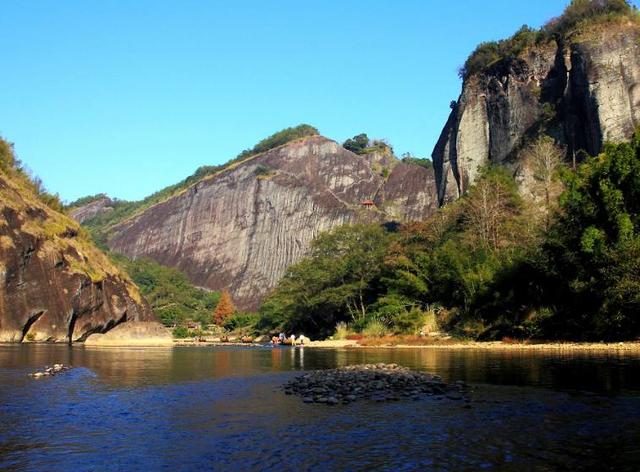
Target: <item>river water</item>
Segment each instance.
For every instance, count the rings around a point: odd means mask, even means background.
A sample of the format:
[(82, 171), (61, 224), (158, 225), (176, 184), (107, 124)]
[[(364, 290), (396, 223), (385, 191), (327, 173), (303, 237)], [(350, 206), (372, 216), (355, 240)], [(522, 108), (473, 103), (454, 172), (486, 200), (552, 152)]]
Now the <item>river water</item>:
[[(145, 470), (457, 470), (591, 470), (640, 471), (640, 356), (631, 354), (553, 354), (538, 352), (467, 350), (345, 350), (237, 347), (176, 347), (172, 349), (106, 349), (49, 345), (0, 345), (0, 470), (76, 471)], [(301, 371), (372, 362), (392, 362), (440, 375), (447, 381), (464, 380), (476, 387), (470, 409), (464, 408), (464, 402), (434, 397), (383, 404), (363, 401), (344, 406), (310, 405), (283, 393), (280, 386)], [(33, 379), (26, 375), (46, 365), (63, 362), (75, 368), (53, 378)]]

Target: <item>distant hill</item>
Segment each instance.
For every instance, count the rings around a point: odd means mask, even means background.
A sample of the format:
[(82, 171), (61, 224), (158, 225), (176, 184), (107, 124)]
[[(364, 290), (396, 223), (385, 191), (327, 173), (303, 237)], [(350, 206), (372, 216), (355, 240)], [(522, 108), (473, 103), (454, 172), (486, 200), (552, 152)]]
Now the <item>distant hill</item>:
[[(424, 219), (437, 207), (432, 169), (396, 159), (388, 146), (380, 144), (362, 155), (355, 154), (335, 142), (314, 133), (304, 125), (302, 136), (287, 130), (283, 139), (269, 138), (248, 153), (187, 185), (180, 185), (152, 203), (130, 204), (122, 212), (116, 203), (112, 209), (83, 222), (109, 249), (132, 258), (147, 257), (184, 271), (195, 285), (214, 290), (229, 289), (240, 309), (256, 309), (265, 294), (279, 281), (287, 268), (305, 254), (312, 239), (321, 232), (349, 222), (399, 222)], [(86, 211), (88, 207), (79, 207), (73, 211)]]

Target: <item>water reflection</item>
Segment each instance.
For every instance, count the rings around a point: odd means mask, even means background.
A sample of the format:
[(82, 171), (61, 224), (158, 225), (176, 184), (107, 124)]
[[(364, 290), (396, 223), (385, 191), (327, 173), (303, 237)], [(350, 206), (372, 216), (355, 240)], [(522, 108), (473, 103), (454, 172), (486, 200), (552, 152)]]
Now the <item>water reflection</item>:
[[(640, 418), (640, 356), (624, 353), (572, 353), (560, 356), (550, 353), (428, 350), (322, 350), (307, 348), (238, 348), (184, 347), (169, 349), (107, 349), (43, 345), (0, 346), (0, 469), (29, 470), (191, 470), (195, 469), (290, 470), (374, 469), (505, 470), (637, 470), (640, 466)], [(445, 398), (378, 405), (366, 402), (336, 408), (303, 404), (299, 399), (284, 395), (279, 387), (298, 371), (362, 363), (394, 362), (438, 374), (450, 380), (463, 379), (478, 386), (472, 410)], [(63, 375), (35, 382), (26, 373), (57, 361), (77, 367)]]
[(57, 345), (0, 345), (0, 369), (18, 369), (25, 372), (58, 362), (86, 368), (95, 373), (99, 381), (116, 386), (128, 386), (160, 384), (239, 376), (261, 375), (271, 372), (329, 368), (361, 363), (393, 362), (417, 369), (439, 374), (446, 379), (463, 380), (471, 383), (549, 387), (560, 390), (578, 390), (613, 394), (623, 391), (640, 391), (640, 355), (627, 352), (580, 352), (562, 353), (518, 351), (395, 349), (381, 350), (288, 348), (186, 347), (147, 349), (120, 349)]

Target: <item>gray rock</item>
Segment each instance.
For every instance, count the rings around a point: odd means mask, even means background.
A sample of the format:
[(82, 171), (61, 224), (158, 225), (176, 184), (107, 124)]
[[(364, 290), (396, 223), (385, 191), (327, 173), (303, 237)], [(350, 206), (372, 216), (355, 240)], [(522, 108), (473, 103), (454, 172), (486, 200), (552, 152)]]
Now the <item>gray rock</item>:
[[(230, 167), (216, 175), (207, 177), (179, 194), (162, 202), (115, 226), (108, 244), (113, 251), (135, 257), (149, 257), (163, 264), (181, 269), (196, 285), (215, 290), (229, 288), (238, 308), (245, 310), (257, 308), (264, 295), (275, 286), (289, 266), (305, 256), (313, 239), (320, 233), (347, 223), (423, 220), (438, 208), (433, 170), (402, 162), (390, 155), (376, 154), (361, 156), (351, 153), (335, 142), (320, 136), (314, 136), (287, 144)], [(272, 175), (263, 178), (255, 174), (259, 166), (271, 169)], [(375, 197), (376, 209), (364, 209), (361, 202)], [(382, 166), (391, 171), (387, 179), (379, 175)]]
[[(509, 166), (517, 176), (522, 188), (526, 191), (531, 179), (530, 171), (524, 163), (513, 159), (530, 131), (540, 127), (566, 147), (569, 155), (581, 149), (592, 155), (597, 155), (606, 141), (629, 140), (640, 120), (640, 28), (634, 21), (610, 28), (596, 25), (592, 31), (588, 29), (560, 45), (553, 41), (530, 48), (510, 64), (499, 65), (466, 78), (461, 95), (451, 113), (432, 154), (439, 202), (443, 204), (455, 200), (474, 183), (482, 167), (488, 164), (501, 164)], [(562, 116), (564, 121), (548, 121), (548, 110), (553, 108), (555, 104), (557, 115)]]
[(451, 398), (462, 399), (460, 391), (461, 383), (455, 383), (450, 385), (438, 380), (432, 380), (436, 377), (420, 372), (415, 372), (397, 365), (388, 366), (384, 364), (370, 364), (361, 366), (352, 366), (336, 369), (316, 371), (297, 377), (284, 386), (285, 394), (294, 394), (309, 399), (317, 403), (324, 403), (334, 405), (341, 402), (347, 404), (362, 399), (368, 399), (375, 402), (398, 401), (402, 398), (420, 399), (421, 394), (425, 392), (432, 396), (435, 390), (441, 395), (448, 394)]

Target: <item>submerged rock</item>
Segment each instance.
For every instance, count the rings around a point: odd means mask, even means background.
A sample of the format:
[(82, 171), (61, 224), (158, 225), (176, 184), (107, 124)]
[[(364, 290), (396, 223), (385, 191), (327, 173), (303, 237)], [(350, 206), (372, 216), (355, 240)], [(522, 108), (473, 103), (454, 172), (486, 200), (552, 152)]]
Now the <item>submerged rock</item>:
[(297, 377), (284, 385), (285, 394), (301, 396), (304, 403), (322, 403), (330, 405), (336, 405), (341, 402), (346, 404), (360, 400), (370, 400), (378, 402), (400, 401), (402, 399), (418, 400), (424, 396), (442, 395), (447, 393), (447, 398), (458, 400), (464, 399), (470, 401), (468, 396), (472, 388), (461, 381), (451, 384), (446, 383), (438, 376), (411, 370), (396, 364), (384, 364), (380, 363), (351, 366), (328, 370), (313, 371)]
[(72, 367), (62, 364), (53, 364), (53, 366), (47, 366), (44, 370), (35, 372), (28, 375), (36, 379), (49, 376), (53, 376), (70, 369)]

